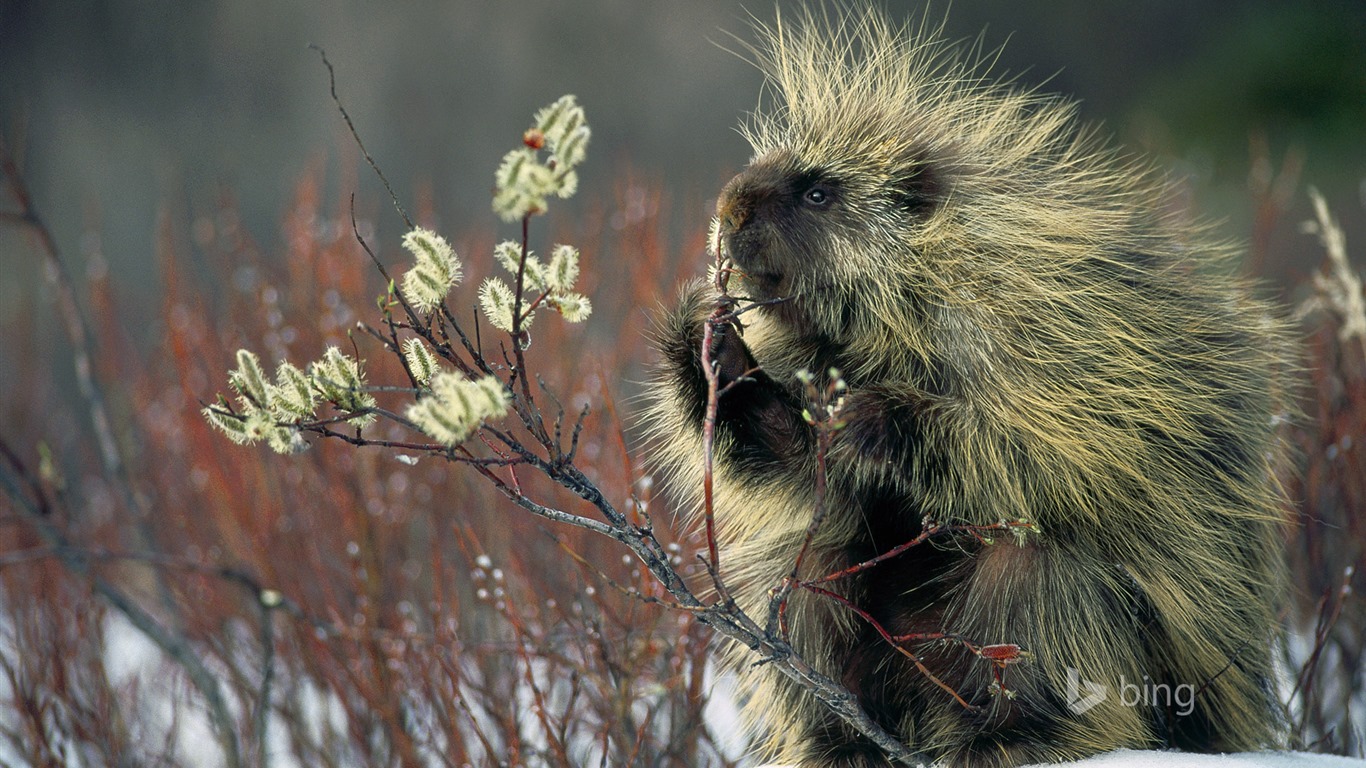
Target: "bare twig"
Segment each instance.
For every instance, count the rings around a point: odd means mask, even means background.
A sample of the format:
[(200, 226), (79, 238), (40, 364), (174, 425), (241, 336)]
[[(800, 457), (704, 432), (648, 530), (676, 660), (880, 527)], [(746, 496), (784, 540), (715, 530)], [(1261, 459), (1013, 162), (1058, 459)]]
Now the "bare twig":
[[(120, 448), (115, 438), (103, 388), (95, 372), (95, 340), (78, 302), (73, 281), (61, 257), (54, 237), (36, 208), (16, 159), (0, 136), (0, 168), (10, 192), (20, 209), (14, 219), (26, 225), (38, 238), (48, 280), (57, 293), (60, 316), (71, 344), (74, 366), (80, 393), (87, 405), (91, 425), (105, 472), (133, 521), (133, 529), (143, 546), (154, 547), (157, 539), (150, 527), (144, 502), (137, 493)], [(179, 621), (179, 610), (169, 588), (157, 573), (153, 575), (162, 604), (173, 621)]]
[(262, 768), (269, 768), (268, 726), (269, 726), (274, 668), (275, 639), (274, 634), (274, 612), (280, 605), (278, 592), (270, 591), (262, 591), (258, 601), (261, 609), (260, 640), (262, 646), (261, 677), (254, 717), (254, 728), (257, 757), (257, 764)]
[(57, 301), (64, 329), (73, 346), (72, 352), (79, 389), (87, 404), (90, 419), (103, 464), (108, 475), (125, 492), (127, 508), (136, 514), (140, 508), (131, 492), (124, 461), (114, 436), (102, 388), (96, 377), (92, 335), (76, 296), (74, 284), (61, 257), (54, 237), (35, 207), (32, 198), (14, 157), (4, 140), (0, 136), (0, 171), (4, 176), (10, 193), (20, 208), (19, 212), (11, 214), (6, 218), (28, 227), (38, 239), (47, 278), (57, 294)]
[(980, 541), (984, 541), (986, 532), (1037, 532), (1037, 525), (1027, 520), (1014, 520), (982, 525), (942, 525), (928, 519), (922, 522), (922, 531), (916, 537), (881, 554), (824, 576), (804, 582), (813, 585), (824, 584), (848, 577), (869, 569), (885, 561), (898, 556), (934, 537), (958, 533), (966, 533), (975, 537)]
[(894, 649), (912, 662), (921, 674), (952, 697), (958, 703), (965, 708), (971, 710), (977, 709), (970, 704), (951, 686), (941, 680), (930, 671), (917, 656), (908, 649), (884, 628), (873, 616), (857, 606), (845, 597), (831, 591), (818, 587), (807, 585), (805, 589), (836, 602), (857, 615), (866, 622)]
[(521, 405), (525, 412), (522, 419), (535, 438), (548, 450), (552, 450), (552, 444), (532, 394), (529, 374), (526, 367), (525, 350), (528, 338), (522, 324), (524, 319), (522, 310), (525, 286), (526, 265), (529, 254), (529, 223), (532, 213), (527, 213), (521, 219), (521, 247), (515, 284), (511, 334), (516, 365), (512, 377), (521, 379)]
[(318, 52), (329, 73), (329, 84), (331, 96), (353, 137), (367, 162), (383, 184), (395, 208), (410, 230), (414, 227), (413, 221), (405, 211), (391, 185), (364, 145), (348, 113), (337, 94), (335, 72), (333, 66), (328, 59), (325, 50), (316, 44), (309, 44), (309, 48)]
[[(35, 206), (12, 152), (0, 137), (0, 172), (20, 209), (17, 218), (34, 232), (40, 243), (48, 279), (56, 291), (63, 324), (72, 345), (78, 387), (86, 403), (104, 469), (134, 519), (134, 527), (145, 545), (151, 547), (156, 540), (146, 525), (147, 515), (135, 492), (131, 477), (113, 434), (104, 394), (94, 372), (93, 338), (77, 300), (74, 285), (60, 257), (56, 242)], [(241, 766), (241, 757), (236, 735), (217, 681), (183, 635), (165, 627), (126, 594), (102, 578), (91, 573), (88, 562), (70, 548), (63, 533), (23, 493), (8, 471), (2, 474), (6, 490), (24, 514), (26, 520), (44, 540), (59, 551), (59, 559), (70, 572), (90, 580), (96, 592), (129, 620), (131, 624), (185, 669), (190, 679), (204, 698), (230, 767)], [(160, 574), (154, 574), (154, 583), (171, 618), (179, 617), (178, 605)]]
[(707, 398), (703, 426), (703, 508), (704, 530), (708, 551), (708, 568), (714, 575), (714, 582), (719, 594), (725, 595), (720, 576), (719, 551), (715, 529), (715, 504), (714, 493), (715, 471), (714, 462), (715, 434), (719, 401), (719, 376), (716, 364), (711, 357), (714, 335), (715, 320), (726, 311), (719, 305), (704, 325), (700, 361), (707, 384)]
[(786, 610), (791, 593), (799, 583), (801, 568), (814, 540), (826, 517), (827, 512), (828, 474), (829, 455), (834, 433), (843, 425), (839, 419), (836, 382), (831, 382), (824, 392), (818, 392), (812, 382), (807, 384), (808, 396), (817, 415), (810, 417), (817, 436), (816, 457), (816, 468), (814, 484), (815, 506), (801, 546), (789, 572), (770, 600), (769, 631), (778, 631), (787, 637)]

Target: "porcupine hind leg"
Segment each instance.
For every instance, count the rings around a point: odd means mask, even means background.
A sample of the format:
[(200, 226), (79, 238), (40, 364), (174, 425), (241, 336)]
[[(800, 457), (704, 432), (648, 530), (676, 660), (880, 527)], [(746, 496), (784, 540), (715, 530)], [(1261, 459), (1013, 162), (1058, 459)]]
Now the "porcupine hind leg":
[[(872, 709), (881, 706), (906, 744), (942, 764), (953, 766), (1006, 766), (1071, 759), (1123, 747), (1153, 747), (1161, 743), (1151, 708), (1126, 706), (1119, 695), (1123, 682), (1142, 682), (1148, 664), (1141, 619), (1152, 610), (1135, 581), (1112, 561), (1096, 554), (1105, 550), (1081, 531), (1045, 530), (1018, 543), (1005, 534), (989, 544), (935, 542), (914, 547), (866, 572), (871, 584), (862, 607), (895, 636), (946, 634), (958, 639), (906, 643), (925, 669), (894, 651), (879, 634), (867, 629), (850, 654), (846, 684)], [(873, 556), (916, 537), (922, 515), (915, 506), (916, 471), (946, 472), (945, 459), (936, 460), (923, 441), (952, 438), (952, 423), (927, 424), (944, 413), (930, 394), (876, 387), (851, 390), (832, 461), (881, 467), (881, 483), (912, 490), (900, 498), (865, 487), (857, 492), (871, 501), (865, 511)], [(968, 645), (1016, 644), (1026, 651), (1023, 660), (1000, 669), (970, 651)], [(926, 672), (955, 691), (957, 697), (941, 688)], [(856, 741), (842, 748), (857, 755)]]

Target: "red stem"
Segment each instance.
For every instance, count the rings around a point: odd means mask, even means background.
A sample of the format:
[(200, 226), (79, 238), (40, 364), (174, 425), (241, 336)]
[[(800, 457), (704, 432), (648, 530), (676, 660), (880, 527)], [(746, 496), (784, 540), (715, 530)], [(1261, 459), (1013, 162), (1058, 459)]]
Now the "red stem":
[(946, 692), (963, 707), (970, 710), (977, 709), (961, 697), (959, 693), (932, 673), (916, 655), (903, 646), (874, 618), (842, 595), (808, 584), (802, 584), (805, 589), (838, 602), (865, 620), (896, 650), (910, 660), (923, 675), (937, 686)]
[(949, 526), (931, 525), (914, 538), (879, 555), (844, 569), (810, 581), (803, 582), (803, 586), (828, 583), (869, 569), (884, 561), (897, 556), (914, 547), (923, 543), (931, 537), (942, 533), (969, 532), (976, 536), (986, 532), (1008, 530), (1015, 527), (1032, 527), (1032, 523), (1016, 520), (984, 525), (957, 525)]
[(704, 514), (705, 532), (712, 572), (719, 588), (720, 582), (719, 550), (717, 544), (714, 526), (714, 440), (719, 398), (718, 389), (718, 375), (710, 356), (714, 333), (713, 316), (704, 325), (700, 360), (707, 382), (708, 391), (706, 411), (703, 427), (703, 468)]

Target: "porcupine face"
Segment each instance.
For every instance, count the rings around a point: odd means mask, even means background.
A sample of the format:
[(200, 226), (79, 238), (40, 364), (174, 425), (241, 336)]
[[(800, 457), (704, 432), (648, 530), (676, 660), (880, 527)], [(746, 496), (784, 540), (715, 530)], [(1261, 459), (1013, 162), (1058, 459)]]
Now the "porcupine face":
[(827, 271), (822, 262), (828, 258), (828, 232), (847, 216), (847, 191), (841, 181), (818, 169), (802, 169), (787, 158), (778, 157), (758, 160), (730, 181), (723, 190), (717, 207), (724, 252), (732, 258), (753, 298), (761, 300), (792, 296), (798, 287), (810, 290)]
[(868, 175), (865, 162), (859, 173), (837, 162), (824, 166), (805, 163), (793, 153), (781, 149), (759, 157), (725, 186), (718, 200), (717, 212), (722, 249), (739, 271), (748, 297), (760, 301), (784, 298), (789, 300), (780, 315), (810, 318), (814, 303), (849, 298), (863, 283), (886, 279), (897, 270), (896, 259), (912, 258), (899, 243), (896, 235), (918, 225), (934, 202), (933, 175), (923, 163), (907, 162), (897, 171)]

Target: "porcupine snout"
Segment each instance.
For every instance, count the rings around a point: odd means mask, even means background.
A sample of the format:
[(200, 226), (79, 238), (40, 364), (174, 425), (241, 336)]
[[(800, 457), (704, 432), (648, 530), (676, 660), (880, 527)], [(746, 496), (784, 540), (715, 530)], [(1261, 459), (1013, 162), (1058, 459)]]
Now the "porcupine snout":
[(784, 179), (777, 170), (761, 163), (751, 166), (733, 178), (723, 189), (717, 201), (717, 213), (722, 250), (746, 276), (751, 288), (757, 295), (776, 295), (795, 266), (787, 255), (788, 249), (782, 247), (781, 226), (783, 208), (791, 194)]

